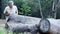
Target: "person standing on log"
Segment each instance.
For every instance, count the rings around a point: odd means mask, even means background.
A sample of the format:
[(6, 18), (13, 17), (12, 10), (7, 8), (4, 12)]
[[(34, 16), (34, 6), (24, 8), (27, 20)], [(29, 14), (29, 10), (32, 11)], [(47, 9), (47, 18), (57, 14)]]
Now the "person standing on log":
[(13, 1), (9, 1), (8, 4), (7, 8), (6, 6), (4, 12), (4, 13), (6, 17), (6, 22), (8, 19), (9, 15), (16, 14), (18, 15), (18, 11), (17, 6), (15, 6)]

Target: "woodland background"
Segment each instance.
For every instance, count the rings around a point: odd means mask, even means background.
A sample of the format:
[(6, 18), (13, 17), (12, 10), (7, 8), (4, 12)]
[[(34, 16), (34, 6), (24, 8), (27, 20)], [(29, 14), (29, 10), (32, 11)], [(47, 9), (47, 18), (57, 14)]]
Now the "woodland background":
[[(15, 5), (18, 7), (18, 12), (19, 10), (18, 14), (20, 15), (24, 15), (33, 17), (44, 18), (55, 18), (59, 19), (60, 17), (60, 0), (13, 0)], [(4, 10), (7, 5), (7, 4), (9, 0), (0, 0), (0, 18), (2, 19), (6, 18), (5, 17), (3, 13)]]

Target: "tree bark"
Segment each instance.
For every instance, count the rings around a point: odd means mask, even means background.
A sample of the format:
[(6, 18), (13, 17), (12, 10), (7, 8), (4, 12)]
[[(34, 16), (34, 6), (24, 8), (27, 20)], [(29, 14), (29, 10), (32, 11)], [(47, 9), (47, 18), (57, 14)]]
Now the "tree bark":
[(38, 0), (40, 9), (40, 14), (43, 19), (43, 15), (41, 5), (40, 0)]
[(55, 18), (56, 18), (57, 11), (56, 11), (58, 7), (59, 1), (60, 0), (55, 0), (53, 1), (52, 12), (52, 17)]

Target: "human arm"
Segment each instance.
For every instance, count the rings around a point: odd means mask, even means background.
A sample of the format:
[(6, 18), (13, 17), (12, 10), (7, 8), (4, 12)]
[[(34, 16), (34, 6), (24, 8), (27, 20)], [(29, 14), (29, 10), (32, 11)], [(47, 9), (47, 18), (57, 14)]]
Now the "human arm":
[(16, 6), (16, 10), (15, 13), (18, 14), (18, 8)]
[(4, 10), (4, 12), (5, 16), (9, 16), (10, 15), (7, 10), (7, 6)]

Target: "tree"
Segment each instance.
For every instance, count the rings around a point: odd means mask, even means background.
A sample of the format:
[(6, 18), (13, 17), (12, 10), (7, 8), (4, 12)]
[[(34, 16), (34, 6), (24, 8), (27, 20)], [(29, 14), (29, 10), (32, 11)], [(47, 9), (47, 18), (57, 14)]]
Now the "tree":
[[(29, 15), (33, 17), (39, 17), (39, 18), (43, 16), (45, 18), (53, 17), (54, 18), (60, 18), (59, 14), (60, 16), (60, 0), (13, 0), (15, 5), (18, 7), (18, 11), (20, 12), (17, 12), (21, 15), (25, 15), (29, 16)], [(2, 7), (4, 11), (5, 6), (6, 7), (9, 0), (3, 0), (2, 5), (4, 7)]]
[(40, 0), (38, 0), (40, 9), (41, 18), (43, 18), (42, 9), (41, 5)]
[(53, 18), (56, 18), (57, 10), (60, 6), (59, 7), (60, 1), (59, 0), (55, 0), (53, 1), (52, 10), (52, 14)]
[(30, 9), (32, 8), (27, 5), (29, 4), (25, 2), (25, 3), (21, 5), (21, 10), (20, 14), (22, 15), (31, 16), (31, 10)]

